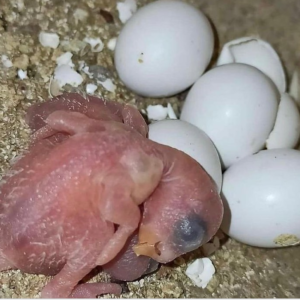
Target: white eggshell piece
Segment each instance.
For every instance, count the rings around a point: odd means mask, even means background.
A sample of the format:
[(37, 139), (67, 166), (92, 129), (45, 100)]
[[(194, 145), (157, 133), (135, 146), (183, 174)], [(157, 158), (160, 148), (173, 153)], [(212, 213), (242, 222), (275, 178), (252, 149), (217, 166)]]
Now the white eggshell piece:
[(300, 108), (300, 81), (299, 74), (297, 70), (295, 70), (293, 74), (290, 86), (289, 93), (294, 99), (299, 108)]
[(146, 109), (147, 115), (149, 120), (161, 121), (162, 120), (166, 119), (168, 114), (168, 109), (165, 107), (161, 105), (149, 105)]
[(126, 0), (123, 2), (118, 2), (117, 4), (117, 8), (119, 15), (119, 19), (120, 19), (122, 23), (126, 23), (132, 16), (136, 11), (137, 9), (137, 4), (135, 0)]
[(168, 103), (166, 108), (164, 106), (159, 104), (157, 105), (149, 105), (146, 109), (147, 116), (150, 121), (160, 121), (168, 118), (171, 119), (177, 119), (177, 117), (170, 103)]
[(58, 35), (55, 33), (51, 33), (43, 32), (43, 31), (39, 33), (39, 41), (43, 47), (49, 47), (54, 49), (58, 47), (59, 43), (60, 40)]
[(203, 258), (195, 260), (192, 264), (191, 263), (188, 267), (186, 271), (186, 275), (192, 280), (195, 285), (204, 289), (208, 284), (212, 278), (215, 273), (215, 268), (212, 262), (209, 258)]
[(107, 79), (104, 81), (97, 81), (97, 83), (102, 85), (106, 90), (112, 93), (115, 93), (116, 87), (116, 86), (111, 79)]
[(282, 94), (281, 99), (279, 106), (276, 120), (274, 128), (269, 137), (266, 143), (267, 149), (286, 148), (293, 148), (297, 146), (299, 140), (300, 134), (300, 116), (298, 107), (293, 99), (289, 95), (285, 93), (286, 94)]
[(5, 68), (9, 68), (13, 66), (13, 64), (11, 60), (9, 59), (7, 55), (2, 55), (1, 57), (1, 61), (3, 65)]
[(173, 108), (169, 102), (167, 105), (167, 109), (168, 117), (171, 119), (177, 119), (177, 117), (173, 109)]
[(88, 43), (91, 46), (92, 52), (101, 52), (103, 50), (104, 46), (104, 45), (101, 39), (99, 38), (92, 38), (86, 37), (85, 39), (84, 37), (84, 42)]
[(278, 55), (275, 51), (270, 44), (265, 41), (258, 38), (252, 37), (244, 37), (231, 41), (224, 45), (217, 63), (217, 65), (222, 65), (230, 63), (242, 63), (250, 65), (257, 68), (270, 78), (271, 78), (281, 93), (284, 93), (286, 90), (286, 80), (284, 70), (282, 64)]
[(213, 32), (210, 23), (204, 14), (192, 6), (181, 1), (177, 1), (160, 0), (151, 3), (139, 9), (124, 26), (118, 38), (115, 53), (115, 65), (120, 78), (128, 88), (141, 95), (151, 97), (155, 97), (170, 96), (184, 90), (190, 86), (199, 78), (206, 68), (212, 56), (214, 40)]
[(86, 85), (86, 91), (89, 95), (90, 93), (92, 96), (97, 89), (97, 85), (90, 83)]
[(205, 74), (197, 81), (188, 94), (182, 109), (181, 119), (195, 125), (206, 133), (213, 142), (219, 153), (224, 168), (228, 167), (239, 160), (264, 148), (267, 139), (274, 126), (276, 118), (279, 99), (279, 94), (277, 88), (271, 80), (259, 70), (251, 66), (243, 64), (234, 63), (217, 67), (209, 71)]
[(150, 139), (158, 143), (172, 147), (184, 152), (200, 163), (201, 165), (212, 178), (218, 187), (219, 193), (222, 185), (222, 173), (220, 160), (215, 147), (207, 135), (200, 129), (186, 122), (178, 120), (164, 120), (162, 121), (156, 122), (149, 125), (149, 139)]
[(29, 78), (27, 76), (27, 71), (22, 71), (24, 70), (20, 69), (17, 71), (18, 77), (22, 80)]
[(272, 150), (264, 150), (254, 155), (248, 157), (233, 165), (224, 173), (222, 190), (224, 197), (224, 219), (221, 227), (223, 231), (233, 238), (241, 242), (252, 246), (272, 248), (293, 245), (300, 243), (300, 220), (299, 216), (300, 208), (300, 178), (299, 174), (300, 166), (300, 151), (289, 149), (274, 149)]
[(74, 65), (72, 61), (72, 56), (74, 55), (70, 52), (66, 52), (64, 53), (58, 57), (57, 56), (56, 62), (58, 66), (65, 64), (65, 65), (69, 65), (70, 67), (74, 67)]
[(109, 40), (107, 44), (107, 46), (109, 50), (114, 51), (116, 46), (117, 38), (113, 38)]
[(84, 73), (91, 79), (93, 79), (93, 75), (90, 71), (89, 73), (89, 66), (87, 65), (86, 64), (84, 61), (79, 61), (79, 69), (78, 67), (79, 71), (85, 72)]
[(61, 88), (62, 87), (67, 84), (77, 87), (83, 82), (83, 79), (81, 75), (74, 70), (68, 65), (59, 65), (55, 70), (54, 75), (54, 79), (58, 84)]

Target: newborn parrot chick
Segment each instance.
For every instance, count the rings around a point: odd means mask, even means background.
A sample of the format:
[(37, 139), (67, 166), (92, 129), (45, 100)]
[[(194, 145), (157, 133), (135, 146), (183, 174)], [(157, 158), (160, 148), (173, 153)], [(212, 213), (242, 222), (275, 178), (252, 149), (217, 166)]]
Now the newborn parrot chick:
[(104, 283), (87, 284), (78, 284), (94, 267), (108, 265), (122, 250), (134, 232), (138, 230), (138, 242), (133, 248), (136, 254), (148, 256), (161, 263), (166, 263), (185, 253), (193, 250), (210, 240), (220, 226), (223, 214), (223, 207), (214, 182), (198, 163), (183, 152), (156, 143), (147, 139), (147, 126), (139, 112), (132, 106), (72, 93), (63, 95), (33, 106), (29, 109), (26, 119), (33, 132), (31, 145), (3, 178), (0, 187), (0, 271), (11, 269), (19, 269), (24, 272), (37, 274), (56, 275), (42, 290), (42, 297), (53, 298), (80, 297), (92, 297), (104, 293), (121, 294), (120, 285)]

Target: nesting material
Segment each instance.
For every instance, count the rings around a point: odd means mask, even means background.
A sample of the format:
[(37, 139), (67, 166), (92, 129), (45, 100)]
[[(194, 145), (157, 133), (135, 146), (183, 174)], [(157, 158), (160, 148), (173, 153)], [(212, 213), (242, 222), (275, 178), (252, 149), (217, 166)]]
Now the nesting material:
[[(102, 58), (97, 61), (111, 67), (112, 52), (104, 50), (99, 53), (89, 53), (91, 60), (85, 55), (79, 55), (86, 45), (82, 40), (87, 33), (96, 36), (100, 33), (106, 45), (108, 40), (117, 36), (121, 28), (120, 21), (112, 25), (102, 24), (98, 14), (101, 8), (108, 10), (117, 17), (116, 2), (121, 0), (90, 0), (83, 3), (70, 0), (61, 1), (59, 5), (41, 5), (31, 6), (27, 0), (21, 15), (17, 12), (20, 3), (24, 1), (3, 1), (2, 9), (9, 26), (14, 30), (2, 31), (0, 37), (0, 57), (5, 54), (11, 61), (25, 52), (30, 58), (30, 67), (37, 71), (37, 75), (23, 82), (16, 78), (16, 68), (6, 69), (0, 60), (1, 95), (0, 100), (0, 176), (8, 169), (10, 159), (19, 154), (29, 140), (29, 131), (24, 121), (25, 109), (32, 103), (45, 100), (48, 96), (48, 84), (56, 65), (54, 58), (58, 52), (42, 47), (37, 37), (40, 32), (24, 35), (23, 30), (33, 29), (37, 23), (44, 30), (50, 30), (59, 34), (61, 51), (70, 51), (77, 54), (71, 58), (77, 67), (80, 60), (85, 61), (87, 65), (93, 65), (97, 55)], [(229, 239), (224, 246), (213, 254), (213, 261), (217, 271), (207, 288), (197, 288), (185, 274), (186, 264), (199, 257), (201, 251), (196, 251), (190, 256), (179, 259), (180, 265), (174, 263), (161, 267), (158, 272), (139, 281), (127, 283), (128, 289), (120, 298), (243, 298), (293, 298), (299, 295), (300, 262), (299, 247), (290, 247), (282, 249), (265, 249), (250, 247)], [(207, 1), (203, 7), (203, 1), (187, 0), (196, 7), (201, 8), (210, 16), (216, 27), (222, 30), (219, 35), (221, 45), (236, 37), (257, 32), (267, 40), (273, 43), (282, 55), (289, 76), (294, 71), (300, 42), (296, 28), (300, 26), (300, 19), (290, 17), (296, 12), (298, 0), (291, 0), (287, 3), (282, 0), (273, 0), (271, 5), (258, 5), (256, 1), (242, 1), (238, 3), (234, 0), (220, 1)], [(26, 274), (16, 269), (0, 273), (0, 298), (39, 298), (42, 287), (51, 279), (47, 276)], [(124, 87), (115, 77), (110, 76), (117, 88), (116, 93), (111, 99), (136, 105), (141, 109), (158, 102), (150, 98), (142, 99), (138, 98)], [(79, 7), (87, 11), (88, 17), (84, 22), (78, 22), (73, 15)], [(102, 273), (92, 278), (91, 282), (110, 281), (109, 277)], [(104, 88), (98, 84), (97, 92), (110, 99)], [(175, 98), (172, 104), (180, 111), (181, 101)], [(153, 1), (144, 0), (139, 2), (140, 6)], [(97, 29), (93, 28), (97, 19)], [(243, 23), (241, 19), (241, 10), (243, 14)], [(166, 103), (164, 99), (158, 103)], [(106, 294), (105, 298), (113, 297)], [(22, 89), (26, 83), (26, 90)], [(5, 25), (1, 22), (0, 27)], [(261, 22), (264, 15), (265, 19)]]
[(84, 21), (86, 20), (88, 16), (88, 12), (80, 8), (77, 8), (74, 13), (74, 16), (77, 21)]

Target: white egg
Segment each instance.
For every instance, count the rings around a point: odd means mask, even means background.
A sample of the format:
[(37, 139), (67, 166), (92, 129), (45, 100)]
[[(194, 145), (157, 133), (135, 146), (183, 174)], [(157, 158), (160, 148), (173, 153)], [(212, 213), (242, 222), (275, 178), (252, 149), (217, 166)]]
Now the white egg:
[(300, 116), (299, 112), (298, 107), (293, 99), (289, 95), (285, 93), (286, 94), (282, 94), (279, 106), (276, 120), (274, 128), (269, 137), (266, 143), (267, 149), (284, 148), (294, 148), (298, 143), (300, 135)]
[(279, 94), (277, 89), (273, 82), (265, 75), (257, 69), (248, 65), (235, 63), (217, 67), (209, 71), (205, 74), (197, 81), (188, 94), (183, 107), (180, 119), (193, 124), (204, 131), (212, 140), (218, 151), (224, 168), (228, 167), (239, 160), (262, 149), (275, 123), (279, 99)]
[(282, 64), (278, 55), (271, 45), (265, 41), (255, 37), (244, 37), (229, 42), (225, 44), (218, 59), (217, 65), (222, 65), (230, 63), (242, 63), (247, 64), (253, 66), (257, 68), (270, 78), (271, 78), (281, 93), (284, 93), (286, 90), (286, 80), (284, 70)]
[(143, 96), (156, 97), (168, 96), (173, 95), (184, 90), (190, 86), (199, 78), (206, 68), (211, 58), (213, 50), (214, 40), (213, 32), (210, 23), (203, 13), (192, 6), (180, 1), (176, 1), (161, 0), (149, 4), (141, 8), (131, 17), (122, 30), (118, 38), (115, 53), (115, 65), (120, 78), (128, 88)]
[(300, 109), (300, 78), (299, 73), (296, 69), (293, 73), (289, 89), (289, 93), (293, 98)]
[(299, 174), (300, 166), (300, 151), (289, 149), (275, 149), (273, 150), (264, 150), (254, 155), (248, 157), (233, 165), (224, 173), (223, 182), (223, 191), (225, 211), (222, 227), (223, 231), (233, 238), (243, 243), (254, 246), (263, 247), (278, 247), (294, 245), (300, 243), (300, 178)]
[(216, 183), (220, 192), (222, 184), (222, 175), (220, 159), (216, 150), (212, 142), (206, 134), (195, 126), (180, 120), (164, 120), (153, 123), (149, 125), (149, 139), (150, 139), (158, 143), (172, 147), (184, 152), (199, 162)]

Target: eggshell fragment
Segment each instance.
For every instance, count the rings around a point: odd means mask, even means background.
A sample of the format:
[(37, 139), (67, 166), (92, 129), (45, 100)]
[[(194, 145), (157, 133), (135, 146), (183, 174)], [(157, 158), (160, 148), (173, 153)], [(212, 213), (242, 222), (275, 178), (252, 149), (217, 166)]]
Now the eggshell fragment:
[(177, 119), (177, 117), (173, 109), (173, 108), (169, 102), (167, 105), (167, 109), (168, 117), (171, 119)]
[(111, 79), (105, 79), (107, 80), (103, 81), (98, 80), (97, 83), (102, 85), (106, 90), (110, 92), (115, 93), (116, 87), (114, 83), (113, 83)]
[(74, 70), (68, 65), (59, 65), (55, 70), (54, 75), (54, 79), (58, 84), (61, 88), (62, 87), (67, 84), (69, 84), (75, 87), (78, 87), (83, 81), (83, 79), (81, 75)]
[(48, 88), (48, 92), (50, 97), (55, 97), (61, 94), (62, 94), (61, 88), (57, 80), (54, 79), (54, 76), (52, 76), (51, 75), (49, 84)]
[(13, 64), (11, 60), (9, 59), (7, 55), (2, 55), (1, 57), (1, 61), (4, 67), (9, 68), (13, 66)]
[(160, 121), (166, 119), (168, 114), (167, 110), (164, 106), (160, 105), (150, 105), (146, 108), (148, 119), (151, 120)]
[(177, 119), (176, 115), (170, 103), (169, 104), (168, 102), (167, 107), (165, 107), (159, 104), (160, 105), (149, 105), (146, 109), (147, 116), (149, 120), (156, 121), (160, 121), (166, 119), (167, 117), (170, 119)]
[(199, 163), (213, 179), (218, 187), (218, 191), (220, 192), (222, 184), (222, 173), (220, 160), (215, 147), (207, 135), (201, 130), (193, 125), (183, 121), (177, 120), (164, 120), (153, 123), (149, 125), (149, 139), (150, 139), (158, 143), (172, 147), (184, 152), (199, 162)]
[(282, 64), (278, 55), (275, 51), (270, 44), (265, 41), (255, 37), (244, 37), (229, 42), (225, 44), (222, 50), (219, 58), (216, 65), (222, 65), (230, 63), (242, 63), (250, 65), (257, 68), (273, 80), (273, 81), (281, 93), (284, 93), (286, 90), (286, 80), (284, 70)]
[(24, 71), (20, 69), (16, 72), (18, 73), (18, 77), (22, 80), (26, 79), (27, 77), (28, 79), (27, 75), (27, 71)]
[(120, 19), (122, 23), (126, 23), (132, 16), (136, 11), (137, 9), (137, 5), (135, 0), (126, 0), (123, 2), (118, 2), (117, 5), (117, 9), (119, 13), (119, 19)]
[(249, 156), (233, 165), (224, 173), (222, 192), (224, 196), (224, 219), (221, 227), (223, 231), (231, 237), (243, 243), (253, 246), (271, 248), (296, 245), (300, 243), (300, 220), (299, 216), (300, 206), (300, 178), (299, 174), (300, 166), (300, 151), (292, 149), (274, 149), (261, 151), (257, 154)]
[(109, 50), (114, 51), (116, 46), (117, 40), (117, 38), (113, 38), (109, 40), (107, 45), (108, 49), (111, 49)]
[(59, 43), (59, 36), (55, 33), (51, 33), (43, 32), (43, 31), (39, 33), (39, 40), (42, 45), (42, 46), (47, 47), (53, 48), (54, 49), (58, 47)]
[(90, 79), (93, 79), (93, 75), (89, 70), (89, 66), (87, 65), (86, 64), (84, 61), (79, 61), (79, 71), (81, 71), (85, 73)]
[(84, 37), (84, 42), (88, 43), (91, 46), (92, 52), (101, 52), (103, 50), (104, 46), (104, 45), (101, 39), (99, 38), (92, 38), (86, 37), (85, 39)]
[(66, 64), (64, 65), (69, 65), (70, 67), (74, 67), (74, 65), (72, 61), (72, 56), (74, 55), (70, 52), (66, 52), (64, 53), (58, 57), (57, 56), (56, 62), (58, 66), (62, 65)]
[(86, 87), (86, 91), (88, 94), (92, 94), (92, 96), (97, 89), (97, 86), (94, 84), (87, 84)]
[(208, 284), (212, 278), (215, 273), (215, 268), (212, 263), (212, 261), (208, 258), (201, 258), (203, 259), (198, 259), (193, 262), (193, 263), (189, 265), (186, 271), (186, 275), (192, 280), (195, 285), (204, 289)]
[(298, 143), (300, 136), (300, 116), (298, 108), (295, 102), (289, 95), (285, 93), (286, 94), (282, 94), (281, 99), (279, 106), (276, 120), (274, 128), (269, 137), (266, 143), (267, 149), (284, 148), (294, 148)]
[(297, 70), (295, 70), (293, 74), (290, 86), (289, 93), (294, 99), (299, 108), (300, 108), (300, 81), (299, 74)]

